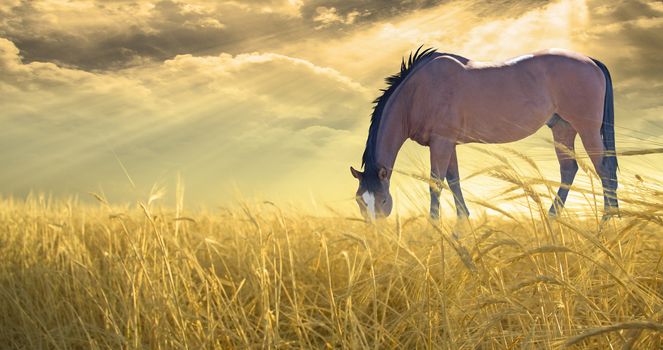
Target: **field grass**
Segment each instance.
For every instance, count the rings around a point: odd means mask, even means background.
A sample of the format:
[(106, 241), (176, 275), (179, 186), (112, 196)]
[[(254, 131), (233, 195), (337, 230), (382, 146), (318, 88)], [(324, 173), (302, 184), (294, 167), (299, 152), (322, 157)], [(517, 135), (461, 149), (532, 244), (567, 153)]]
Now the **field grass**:
[[(22, 200), (0, 199), (0, 342), (3, 348), (56, 349), (124, 349), (343, 348), (528, 349), (570, 347), (598, 349), (654, 349), (663, 347), (663, 191), (643, 185), (622, 197), (622, 216), (601, 226), (595, 215), (579, 217), (567, 210), (557, 221), (546, 220), (543, 205), (551, 202), (523, 181), (512, 188), (510, 194), (523, 194), (532, 211), (525, 214), (505, 212), (499, 215), (475, 213), (470, 221), (456, 224), (452, 217), (434, 225), (425, 216), (397, 217), (372, 225), (342, 216), (312, 217), (268, 203), (242, 204), (233, 209), (211, 212), (184, 212), (180, 206), (168, 211), (148, 202), (130, 207), (111, 206), (100, 196), (100, 206), (34, 196)], [(459, 241), (452, 238), (454, 232), (463, 234)], [(508, 173), (497, 176), (509, 180)]]

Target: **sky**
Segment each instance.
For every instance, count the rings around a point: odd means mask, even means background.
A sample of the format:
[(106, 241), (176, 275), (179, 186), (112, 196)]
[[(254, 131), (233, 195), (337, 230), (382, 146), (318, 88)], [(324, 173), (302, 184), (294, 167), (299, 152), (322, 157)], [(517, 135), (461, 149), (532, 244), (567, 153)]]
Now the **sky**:
[[(423, 44), (481, 61), (501, 60), (553, 46), (574, 50), (603, 61), (611, 70), (615, 88), (617, 148), (623, 150), (663, 147), (663, 2), (571, 0), (548, 1), (324, 0), (180, 1), (3, 0), (0, 4), (0, 165), (0, 196), (22, 198), (32, 191), (60, 197), (75, 196), (87, 197), (88, 192), (102, 193), (112, 202), (129, 202), (145, 198), (155, 186), (173, 195), (177, 177), (181, 178), (189, 205), (220, 206), (244, 197), (336, 207), (353, 206), (357, 181), (350, 176), (349, 165), (360, 166), (373, 101), (383, 86), (385, 77), (398, 71), (401, 57)], [(540, 162), (551, 180), (559, 179), (549, 131), (543, 128), (531, 138), (509, 145)], [(660, 182), (659, 156), (639, 156), (621, 160), (622, 176), (643, 175)], [(423, 172), (428, 165), (426, 150), (409, 141), (398, 157), (396, 169)], [(469, 146), (459, 146), (461, 177), (491, 163), (486, 155)], [(395, 192), (421, 191), (426, 186), (396, 173)], [(476, 178), (464, 185), (470, 196), (484, 196), (490, 185)]]

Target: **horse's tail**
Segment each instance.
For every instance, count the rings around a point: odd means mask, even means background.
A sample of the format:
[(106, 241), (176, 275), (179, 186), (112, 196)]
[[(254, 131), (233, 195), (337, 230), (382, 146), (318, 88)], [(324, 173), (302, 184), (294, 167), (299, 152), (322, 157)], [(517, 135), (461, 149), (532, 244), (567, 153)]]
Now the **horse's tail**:
[[(603, 120), (600, 132), (602, 137), (605, 153), (602, 163), (605, 170), (610, 178), (609, 181), (611, 191), (616, 191), (617, 187), (617, 175), (618, 163), (616, 153), (615, 139), (614, 122), (614, 110), (613, 89), (611, 77), (609, 70), (603, 63), (595, 59), (592, 59), (595, 64), (600, 68), (604, 75), (606, 83), (606, 88), (604, 102)], [(614, 206), (617, 207), (617, 200), (615, 196), (614, 202)]]

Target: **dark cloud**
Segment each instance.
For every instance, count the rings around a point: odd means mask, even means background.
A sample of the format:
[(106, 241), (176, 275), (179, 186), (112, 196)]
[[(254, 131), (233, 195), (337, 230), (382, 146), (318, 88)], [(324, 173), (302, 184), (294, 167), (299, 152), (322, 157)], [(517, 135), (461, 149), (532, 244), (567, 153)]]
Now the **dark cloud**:
[[(372, 1), (358, 0), (311, 0), (305, 2), (301, 9), (302, 16), (308, 21), (321, 22), (324, 13), (329, 13), (337, 16), (335, 21), (329, 21), (328, 25), (316, 26), (318, 30), (323, 29), (336, 32), (353, 30), (349, 24), (360, 25), (389, 20), (396, 20), (404, 18), (414, 11), (430, 9), (452, 0), (376, 0)], [(504, 16), (515, 17), (529, 10), (550, 3), (546, 0), (530, 0), (526, 1), (510, 0), (495, 0), (490, 2), (478, 1), (456, 1), (460, 7), (468, 5), (477, 16), (482, 17), (498, 18)]]
[[(111, 7), (107, 5), (97, 5), (86, 13), (70, 14), (38, 6), (36, 2), (25, 1), (10, 9), (0, 12), (0, 35), (14, 42), (26, 62), (41, 61), (54, 62), (61, 65), (87, 69), (107, 70), (150, 61), (162, 61), (180, 54), (215, 54), (220, 52), (239, 53), (250, 45), (256, 45), (252, 50), (258, 50), (261, 43), (277, 37), (280, 31), (286, 35), (295, 29), (288, 16), (279, 13), (255, 12), (250, 8), (239, 7), (231, 5), (197, 6), (169, 0), (164, 0), (145, 10), (134, 3)], [(89, 20), (76, 24), (85, 15), (107, 20), (91, 25)], [(56, 17), (57, 21), (47, 21), (48, 17)], [(62, 23), (68, 23), (63, 28)]]
[[(339, 35), (348, 35), (363, 26), (382, 21), (396, 21), (406, 17), (414, 11), (430, 9), (450, 0), (308, 0), (297, 7), (284, 0), (259, 0), (248, 2), (195, 2), (171, 0), (164, 0), (152, 3), (140, 2), (89, 3), (87, 7), (69, 9), (64, 5), (24, 0), (13, 6), (0, 6), (0, 35), (14, 42), (20, 50), (25, 62), (44, 61), (90, 70), (109, 70), (140, 64), (146, 61), (162, 61), (180, 54), (204, 55), (225, 52), (236, 54), (245, 52), (278, 50), (282, 46), (308, 40), (338, 39)], [(634, 1), (608, 3), (600, 2), (590, 5), (592, 17), (598, 26), (631, 21), (636, 18), (660, 18), (660, 9), (646, 2)], [(520, 1), (508, 0), (496, 0), (489, 3), (459, 1), (459, 5), (467, 6), (479, 18), (517, 17), (521, 13), (546, 4), (543, 0)], [(622, 40), (645, 47), (658, 47), (655, 31), (626, 23), (615, 42)], [(654, 58), (652, 65), (661, 63)]]
[(337, 24), (364, 23), (377, 21), (393, 17), (403, 16), (413, 11), (432, 7), (446, 1), (440, 0), (393, 0), (371, 1), (353, 0), (349, 1), (345, 0), (312, 0), (305, 2), (301, 9), (302, 16), (309, 21), (313, 21), (320, 16), (320, 9), (333, 9), (338, 17), (343, 19), (343, 21), (338, 21)]
[(607, 25), (612, 23), (628, 21), (640, 18), (653, 18), (661, 16), (661, 11), (652, 6), (650, 1), (628, 0), (621, 0), (607, 3), (603, 1), (594, 1), (589, 5), (594, 9), (592, 17), (595, 23)]
[(576, 32), (575, 40), (586, 48), (588, 54), (606, 63), (611, 72), (615, 89), (615, 104), (618, 124), (628, 128), (618, 130), (622, 135), (622, 142), (629, 143), (629, 134), (636, 134), (638, 139), (646, 135), (660, 135), (663, 130), (659, 127), (651, 127), (660, 124), (660, 98), (663, 94), (663, 69), (663, 42), (660, 37), (663, 32), (663, 3), (630, 0), (612, 2), (594, 1), (588, 2), (589, 14), (589, 23), (585, 30)]
[[(79, 9), (58, 8), (54, 3), (46, 5), (36, 1), (22, 1), (16, 6), (0, 9), (0, 35), (15, 43), (26, 62), (43, 61), (90, 70), (106, 70), (120, 68), (150, 61), (162, 61), (176, 55), (189, 53), (199, 55), (227, 52), (232, 54), (255, 51), (272, 50), (286, 44), (313, 38), (338, 36), (339, 31), (349, 33), (355, 26), (370, 23), (392, 17), (399, 18), (412, 11), (431, 7), (440, 4), (441, 0), (415, 0), (361, 1), (319, 0), (307, 1), (299, 8), (290, 8), (298, 14), (280, 11), (287, 2), (283, 0), (269, 0), (253, 1), (247, 4), (231, 2), (215, 3), (204, 2), (198, 5), (172, 0), (162, 0), (149, 7), (133, 2), (96, 4), (83, 10)], [(332, 18), (328, 25), (322, 25), (319, 18), (321, 11), (328, 11), (343, 20), (338, 21)], [(99, 18), (98, 24), (88, 18)]]
[(494, 0), (490, 1), (476, 1), (471, 3), (471, 10), (479, 17), (499, 18), (506, 17), (516, 17), (527, 11), (551, 3), (547, 0), (530, 0), (526, 1), (516, 0)]
[[(663, 92), (663, 87), (660, 83), (663, 79), (663, 42), (660, 37), (663, 32), (663, 5), (659, 2), (657, 7), (654, 3), (640, 1), (620, 1), (606, 5), (602, 2), (591, 3), (590, 23), (588, 33), (583, 41), (598, 58), (606, 63), (612, 71), (615, 83), (623, 103), (633, 107), (648, 108), (658, 104), (650, 96), (661, 96)], [(581, 33), (581, 37), (587, 33)]]

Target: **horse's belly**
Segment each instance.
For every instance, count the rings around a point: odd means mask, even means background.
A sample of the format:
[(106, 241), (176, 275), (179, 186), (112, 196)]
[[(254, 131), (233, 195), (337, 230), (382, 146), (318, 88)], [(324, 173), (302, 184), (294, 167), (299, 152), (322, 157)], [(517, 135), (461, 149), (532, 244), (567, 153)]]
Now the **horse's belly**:
[(466, 114), (464, 120), (461, 133), (460, 141), (464, 143), (472, 142), (491, 143), (504, 143), (518, 141), (531, 135), (537, 131), (550, 117), (553, 113), (552, 103), (548, 106), (542, 105), (535, 108), (516, 108), (507, 110), (489, 109)]

